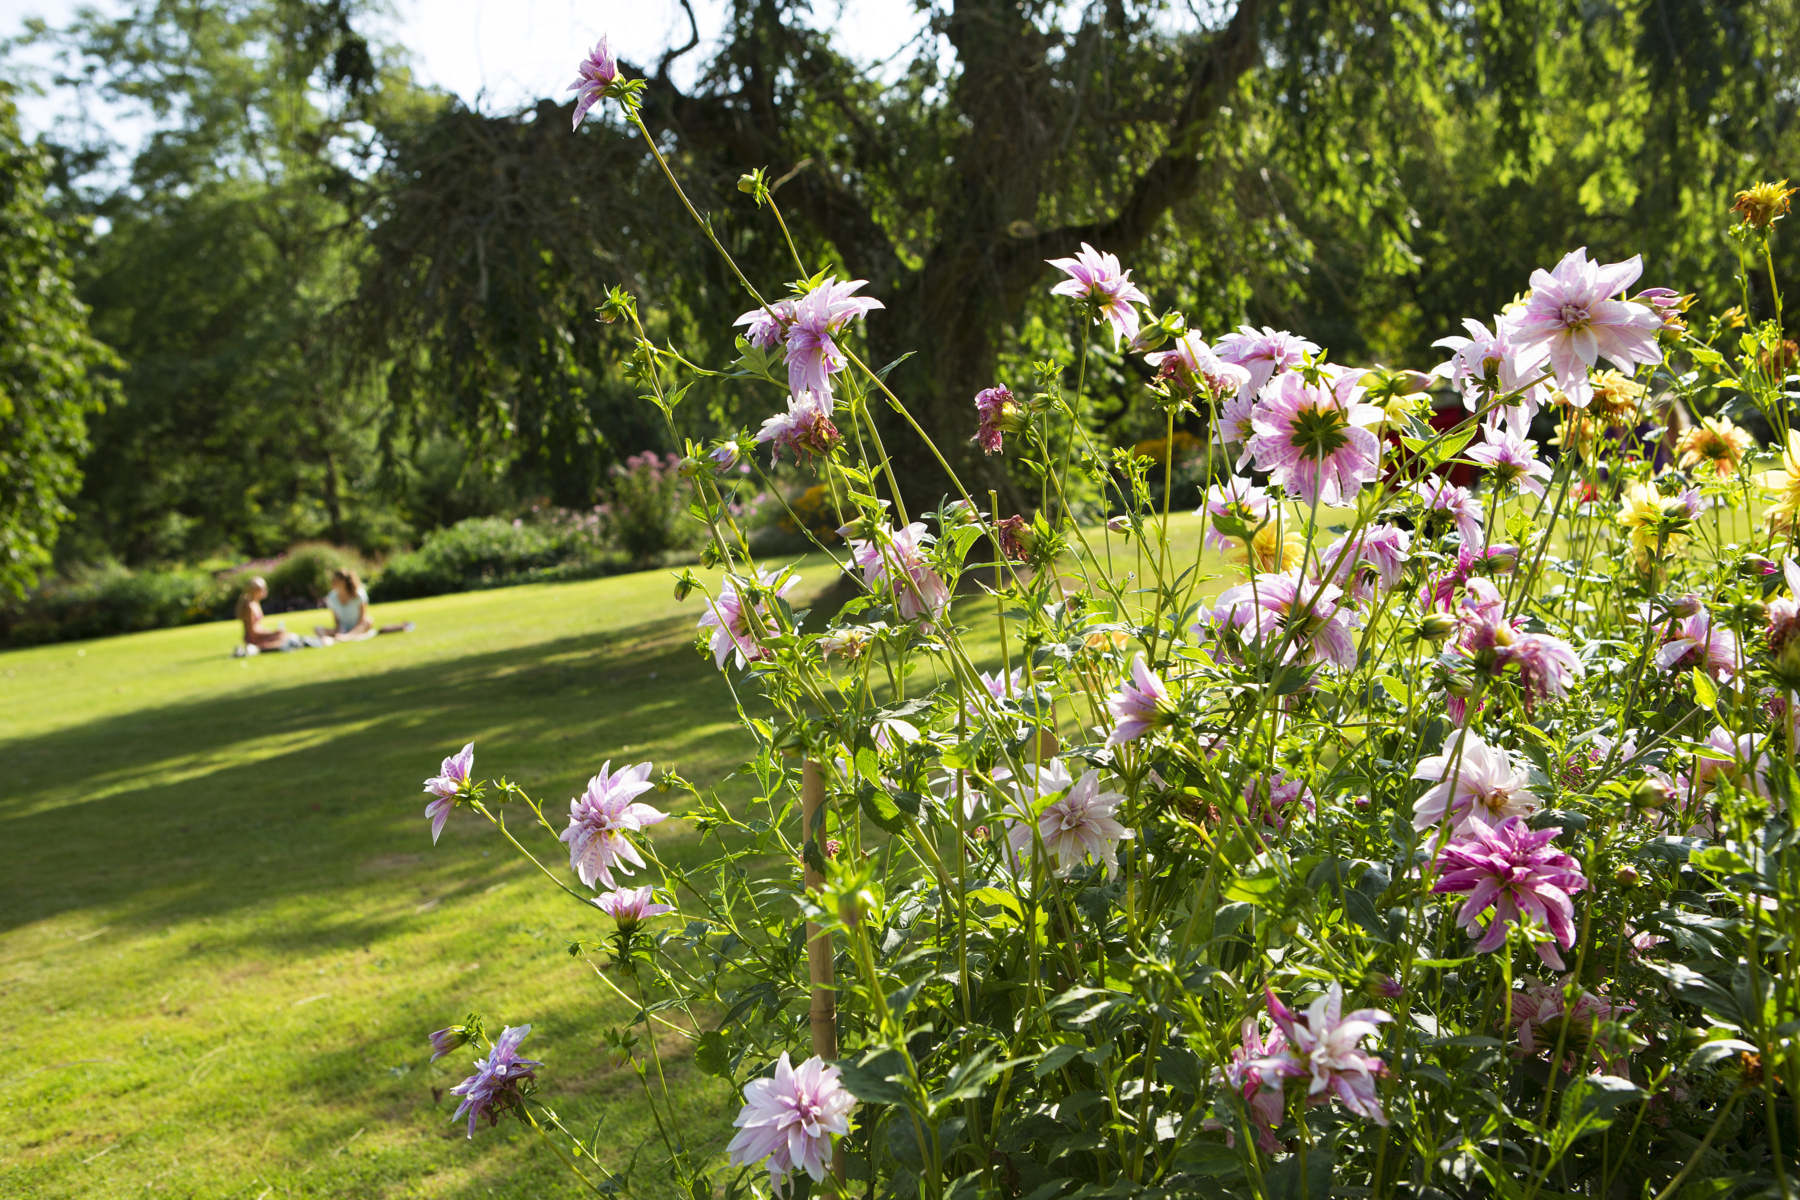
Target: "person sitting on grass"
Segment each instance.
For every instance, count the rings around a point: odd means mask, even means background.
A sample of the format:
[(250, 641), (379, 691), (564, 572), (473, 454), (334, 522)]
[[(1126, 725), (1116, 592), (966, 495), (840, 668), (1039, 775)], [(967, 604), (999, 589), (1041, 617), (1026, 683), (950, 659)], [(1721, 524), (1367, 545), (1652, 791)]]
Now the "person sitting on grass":
[(353, 569), (341, 568), (333, 571), (332, 584), (325, 597), (325, 602), (336, 620), (336, 628), (316, 627), (314, 632), (326, 642), (363, 640), (378, 633), (398, 633), (411, 631), (414, 627), (412, 621), (378, 627), (373, 624), (366, 591)]
[(261, 576), (251, 577), (238, 603), (236, 611), (238, 620), (243, 624), (245, 652), (286, 651), (302, 648), (317, 647), (324, 644), (321, 639), (304, 637), (296, 633), (287, 631), (284, 624), (279, 622), (272, 628), (263, 625), (264, 617), (260, 602), (269, 595), (266, 582)]

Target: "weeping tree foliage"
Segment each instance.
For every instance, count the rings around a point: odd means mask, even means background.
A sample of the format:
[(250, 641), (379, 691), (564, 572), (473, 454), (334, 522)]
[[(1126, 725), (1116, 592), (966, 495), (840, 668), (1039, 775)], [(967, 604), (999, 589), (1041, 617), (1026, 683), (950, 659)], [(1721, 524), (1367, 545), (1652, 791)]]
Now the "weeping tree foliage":
[[(686, 89), (674, 77), (699, 38), (629, 72), (649, 79), (644, 114), (691, 196), (753, 277), (767, 286), (797, 274), (771, 219), (735, 190), (742, 172), (766, 167), (809, 271), (828, 265), (870, 283), (889, 310), (869, 323), (870, 353), (882, 363), (916, 349), (892, 383), (960, 469), (971, 466), (969, 397), (990, 383), (1029, 384), (1029, 360), (1055, 355), (1072, 362), (1079, 332), (1045, 302), (1050, 259), (1088, 242), (1123, 255), (1158, 306), (1179, 306), (1209, 334), (1246, 317), (1292, 326), (1341, 351), (1420, 363), (1462, 315), (1485, 315), (1510, 298), (1532, 269), (1585, 241), (1601, 256), (1647, 252), (1652, 273), (1731, 286), (1730, 254), (1718, 233), (1730, 190), (1780, 161), (1793, 142), (1790, 77), (1797, 23), (1792, 6), (1671, 0), (1577, 6), (1525, 0), (1458, 5), (1260, 0), (1184, 9), (1109, 0), (1061, 24), (1064, 7), (1007, 0), (956, 0), (931, 7), (930, 29), (896, 79), (883, 83), (836, 52), (799, 3), (737, 0), (723, 41)], [(730, 319), (749, 305), (733, 281), (691, 247), (681, 210), (654, 179), (645, 149), (609, 116), (570, 136), (567, 107), (543, 103), (530, 113), (492, 118), (457, 109), (394, 136), (359, 314), (362, 362), (393, 366), (398, 412), (446, 411), (470, 437), (500, 440), (581, 480), (580, 462), (637, 449), (656, 433), (615, 368), (624, 343), (589, 316), (607, 284), (626, 281), (665, 327), (729, 360)], [(1100, 351), (1089, 366), (1097, 419), (1131, 432), (1140, 366)], [(725, 382), (696, 388), (712, 420), (734, 423), (766, 410)]]

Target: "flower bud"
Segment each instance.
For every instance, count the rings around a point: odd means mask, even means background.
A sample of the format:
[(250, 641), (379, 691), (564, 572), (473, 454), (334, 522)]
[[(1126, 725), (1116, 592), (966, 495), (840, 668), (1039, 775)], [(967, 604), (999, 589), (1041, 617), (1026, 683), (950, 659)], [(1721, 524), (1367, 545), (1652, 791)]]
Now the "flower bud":
[(677, 602), (682, 602), (690, 595), (697, 582), (690, 570), (684, 570), (676, 580), (674, 590), (674, 597)]
[(1640, 874), (1636, 868), (1629, 864), (1623, 864), (1617, 868), (1614, 874), (1614, 882), (1622, 887), (1635, 887), (1640, 880)]
[(1638, 783), (1632, 794), (1632, 802), (1634, 806), (1649, 810), (1661, 809), (1670, 803), (1672, 796), (1669, 786), (1661, 781), (1653, 778), (1646, 778)]
[(1775, 573), (1778, 568), (1771, 560), (1759, 554), (1750, 553), (1743, 556), (1738, 565), (1738, 572), (1742, 575), (1749, 577), (1761, 577)]
[(1471, 698), (1479, 693), (1481, 689), (1480, 681), (1468, 675), (1459, 674), (1451, 677), (1448, 681), (1446, 687), (1449, 694), (1465, 699)]
[(1703, 611), (1703, 604), (1700, 596), (1693, 593), (1688, 593), (1677, 597), (1671, 605), (1669, 610), (1672, 616), (1680, 618), (1689, 618), (1697, 615)]
[(1418, 626), (1418, 635), (1421, 639), (1435, 642), (1445, 640), (1454, 633), (1458, 624), (1457, 620), (1453, 615), (1446, 613), (1432, 613), (1421, 619)]
[(1378, 972), (1370, 972), (1365, 981), (1366, 990), (1371, 996), (1384, 1000), (1397, 1000), (1404, 996), (1405, 990), (1401, 983), (1391, 975)]
[(718, 472), (723, 473), (736, 467), (741, 457), (740, 446), (734, 441), (726, 441), (720, 443), (709, 453), (708, 457)]
[(944, 524), (949, 527), (964, 526), (977, 523), (983, 515), (972, 503), (966, 500), (957, 500), (948, 505), (943, 512)]
[(1005, 557), (1016, 560), (1027, 560), (1038, 544), (1038, 534), (1022, 515), (1015, 515), (997, 522), (998, 546)]
[(1105, 524), (1108, 531), (1114, 534), (1127, 534), (1131, 529), (1131, 521), (1128, 515), (1121, 514), (1110, 517)]
[(470, 1042), (474, 1036), (473, 1030), (463, 1025), (454, 1025), (450, 1027), (430, 1033), (428, 1037), (433, 1050), (431, 1062), (439, 1058)]
[(737, 183), (737, 187), (740, 192), (747, 194), (754, 194), (756, 190), (758, 181), (754, 173), (746, 173), (741, 175)]

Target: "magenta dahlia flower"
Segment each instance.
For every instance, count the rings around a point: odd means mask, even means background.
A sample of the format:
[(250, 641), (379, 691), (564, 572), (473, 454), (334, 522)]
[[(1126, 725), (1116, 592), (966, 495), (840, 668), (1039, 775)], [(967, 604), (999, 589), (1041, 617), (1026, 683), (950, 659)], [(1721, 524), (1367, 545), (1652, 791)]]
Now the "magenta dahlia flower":
[(738, 1131), (727, 1147), (731, 1166), (746, 1166), (766, 1159), (770, 1185), (777, 1195), (784, 1195), (788, 1177), (803, 1170), (815, 1181), (822, 1181), (834, 1154), (832, 1135), (844, 1136), (848, 1131), (847, 1116), (857, 1101), (839, 1082), (840, 1071), (815, 1055), (795, 1068), (784, 1050), (771, 1077), (751, 1080), (744, 1088), (745, 1104), (733, 1122)]
[(1352, 502), (1363, 484), (1374, 481), (1379, 475), (1381, 442), (1368, 427), (1383, 420), (1382, 409), (1358, 402), (1362, 391), (1353, 372), (1311, 385), (1297, 372), (1278, 376), (1263, 392), (1251, 416), (1253, 433), (1248, 445), (1258, 469), (1269, 473), (1271, 481), (1305, 502), (1336, 506)]
[(1240, 452), (1232, 470), (1243, 470), (1252, 458), (1250, 443), (1255, 434), (1254, 419), (1258, 406), (1255, 394), (1246, 386), (1226, 401), (1220, 410), (1217, 423), (1217, 434), (1221, 447), (1240, 446)]
[(1722, 727), (1714, 727), (1706, 742), (1715, 757), (1695, 756), (1692, 769), (1692, 785), (1697, 795), (1710, 791), (1722, 780), (1728, 780), (1738, 788), (1766, 799), (1770, 794), (1767, 775), (1772, 765), (1768, 750), (1779, 743), (1770, 735), (1746, 734), (1734, 736)]
[(1278, 331), (1266, 326), (1260, 330), (1243, 324), (1236, 332), (1224, 335), (1213, 345), (1213, 352), (1223, 362), (1243, 367), (1249, 375), (1238, 395), (1254, 398), (1273, 377), (1301, 365), (1307, 355), (1320, 353), (1320, 347), (1308, 340), (1286, 331)]
[(834, 409), (829, 393), (822, 394), (809, 391), (802, 391), (789, 396), (787, 411), (767, 418), (754, 439), (757, 445), (772, 443), (772, 457), (777, 458), (785, 448), (800, 462), (810, 456), (826, 457), (842, 438), (831, 419)]
[(1169, 383), (1184, 395), (1222, 401), (1246, 391), (1251, 377), (1249, 370), (1237, 364), (1225, 362), (1193, 331), (1177, 339), (1170, 350), (1145, 354), (1145, 361), (1156, 370), (1158, 379)]
[(1510, 817), (1529, 817), (1541, 809), (1541, 801), (1529, 789), (1529, 776), (1503, 747), (1488, 744), (1476, 732), (1453, 732), (1444, 743), (1442, 754), (1421, 759), (1411, 777), (1415, 779), (1435, 781), (1435, 785), (1420, 796), (1414, 805), (1413, 828), (1422, 832), (1434, 829), (1450, 815), (1452, 835), (1463, 835), (1472, 819), (1494, 822)]
[(1483, 426), (1483, 443), (1470, 447), (1465, 451), (1466, 457), (1486, 467), (1490, 473), (1496, 492), (1503, 491), (1510, 483), (1517, 482), (1522, 489), (1541, 497), (1546, 495), (1546, 482), (1554, 478), (1551, 468), (1537, 458), (1537, 444), (1514, 431), (1505, 431), (1490, 421)]
[(1475, 412), (1492, 400), (1512, 397), (1498, 409), (1510, 429), (1519, 436), (1526, 436), (1548, 393), (1544, 383), (1536, 382), (1543, 373), (1544, 349), (1520, 345), (1510, 317), (1496, 317), (1493, 331), (1472, 318), (1463, 321), (1471, 337), (1449, 336), (1432, 344), (1453, 351), (1451, 358), (1433, 369), (1432, 374), (1448, 379), (1461, 395), (1466, 409)]
[(995, 386), (978, 393), (974, 400), (979, 418), (978, 430), (974, 440), (980, 444), (985, 453), (991, 455), (1002, 451), (1004, 433), (1022, 430), (1024, 418), (1022, 406), (1018, 405), (1012, 392), (1004, 386)]
[[(770, 632), (776, 627), (765, 598), (752, 605), (747, 602), (735, 577), (727, 574), (722, 581), (719, 595), (708, 602), (707, 610), (700, 618), (697, 628), (711, 628), (710, 646), (717, 668), (722, 670), (727, 659), (735, 652), (737, 665), (740, 669), (749, 663), (761, 660), (772, 653), (759, 639), (759, 631)], [(799, 576), (766, 568), (758, 568), (756, 582), (763, 592), (782, 598), (801, 580)], [(752, 626), (751, 615), (753, 609), (756, 617), (756, 625)]]
[(424, 814), (431, 823), (433, 842), (437, 842), (459, 795), (467, 785), (473, 762), (473, 743), (471, 742), (456, 754), (443, 760), (438, 775), (424, 781), (424, 790), (436, 798), (426, 806)]
[(1583, 246), (1567, 254), (1552, 271), (1535, 270), (1531, 277), (1531, 295), (1515, 323), (1515, 338), (1521, 347), (1546, 351), (1559, 388), (1575, 407), (1585, 408), (1593, 395), (1588, 373), (1602, 355), (1627, 373), (1638, 365), (1659, 363), (1662, 356), (1657, 337), (1664, 321), (1651, 306), (1611, 298), (1623, 293), (1642, 273), (1641, 257), (1636, 255), (1621, 263), (1600, 265), (1590, 261)]
[(883, 306), (879, 300), (853, 295), (868, 282), (857, 280), (838, 282), (835, 277), (827, 277), (807, 294), (792, 301), (793, 320), (786, 331), (786, 357), (791, 391), (796, 394), (810, 390), (829, 404), (832, 398), (831, 375), (842, 370), (846, 361), (834, 338), (849, 322)]
[(1130, 680), (1122, 681), (1118, 691), (1106, 702), (1117, 723), (1106, 744), (1113, 747), (1135, 740), (1168, 721), (1173, 711), (1173, 703), (1167, 686), (1148, 666), (1141, 652), (1133, 661)]
[(1070, 277), (1051, 288), (1052, 294), (1093, 301), (1097, 308), (1097, 320), (1104, 320), (1112, 326), (1116, 337), (1129, 341), (1137, 336), (1140, 321), (1134, 304), (1149, 304), (1149, 299), (1130, 280), (1130, 271), (1121, 269), (1119, 258), (1111, 254), (1102, 254), (1084, 241), (1076, 257), (1045, 260)]
[(613, 918), (622, 932), (629, 932), (637, 927), (643, 920), (676, 911), (672, 906), (653, 902), (653, 889), (646, 886), (638, 889), (619, 888), (593, 899), (592, 903)]
[(479, 1119), (485, 1115), (493, 1127), (503, 1112), (522, 1103), (520, 1084), (535, 1079), (534, 1069), (542, 1062), (518, 1058), (518, 1046), (531, 1030), (530, 1024), (505, 1028), (488, 1056), (475, 1062), (476, 1074), (449, 1089), (449, 1094), (462, 1096), (463, 1100), (451, 1118), (452, 1122), (468, 1114), (468, 1137), (472, 1138)]
[(1563, 699), (1572, 683), (1584, 676), (1584, 666), (1568, 642), (1549, 634), (1524, 633), (1513, 636), (1510, 644), (1497, 645), (1496, 673), (1509, 664), (1518, 668), (1527, 708), (1544, 698)]
[(655, 786), (649, 779), (653, 764), (646, 762), (611, 774), (609, 760), (589, 782), (583, 796), (571, 801), (570, 823), (559, 838), (570, 846), (570, 865), (585, 886), (598, 888), (595, 880), (609, 889), (616, 887), (613, 870), (628, 875), (634, 873), (624, 864), (646, 865), (628, 835), (665, 820), (669, 815), (634, 799)]
[(1284, 662), (1304, 653), (1308, 662), (1328, 663), (1347, 668), (1356, 665), (1355, 622), (1353, 611), (1338, 605), (1343, 593), (1335, 584), (1301, 580), (1297, 572), (1285, 574), (1265, 573), (1221, 593), (1210, 616), (1215, 623), (1249, 630), (1254, 638), (1266, 646), (1277, 642), (1292, 629)]
[(602, 99), (619, 76), (616, 57), (610, 50), (607, 37), (603, 35), (594, 48), (579, 65), (577, 79), (565, 90), (578, 92), (572, 127), (578, 129), (590, 109)]
[[(1256, 1017), (1245, 1017), (1241, 1027), (1241, 1045), (1233, 1048), (1226, 1067), (1213, 1073), (1214, 1084), (1225, 1083), (1242, 1095), (1250, 1114), (1250, 1125), (1256, 1130), (1258, 1147), (1266, 1153), (1277, 1153), (1283, 1145), (1275, 1135), (1285, 1113), (1284, 1080), (1308, 1073), (1288, 1050), (1286, 1035), (1278, 1028), (1262, 1036)], [(1202, 1122), (1202, 1129), (1225, 1129), (1227, 1146), (1235, 1146), (1235, 1131), (1210, 1116)]]
[(1271, 775), (1253, 777), (1243, 788), (1242, 795), (1252, 819), (1276, 829), (1282, 829), (1303, 810), (1307, 814), (1315, 813), (1316, 807), (1311, 791), (1302, 780), (1288, 778), (1283, 771), (1278, 769)]
[(1729, 628), (1715, 628), (1707, 611), (1703, 609), (1679, 620), (1655, 655), (1655, 664), (1665, 672), (1683, 672), (1698, 665), (1715, 678), (1732, 678), (1738, 670), (1738, 639)]
[[(1575, 859), (1550, 845), (1563, 830), (1556, 826), (1533, 832), (1522, 817), (1512, 816), (1491, 827), (1478, 816), (1471, 816), (1463, 833), (1444, 846), (1436, 859), (1440, 877), (1433, 885), (1432, 893), (1469, 893), (1456, 921), (1472, 936), (1481, 934), (1474, 950), (1489, 953), (1503, 946), (1510, 926), (1526, 920), (1542, 923), (1565, 950), (1575, 942), (1572, 895), (1589, 887)], [(1560, 971), (1565, 966), (1554, 945), (1537, 941), (1536, 950), (1545, 963)], [(1482, 918), (1492, 909), (1493, 914), (1482, 933)]]
[(1436, 513), (1447, 514), (1461, 536), (1464, 544), (1479, 548), (1484, 544), (1485, 508), (1475, 496), (1465, 489), (1449, 483), (1447, 479), (1434, 475), (1413, 482), (1409, 489), (1423, 502), (1427, 518)]
[[(1213, 516), (1236, 520), (1253, 530), (1267, 522), (1273, 507), (1266, 490), (1244, 477), (1234, 475), (1223, 484), (1213, 484), (1208, 489), (1199, 513), (1209, 513)], [(1206, 543), (1220, 549), (1229, 549), (1234, 543), (1230, 537), (1220, 532), (1209, 521), (1205, 535)]]
[(1392, 1020), (1391, 1015), (1382, 1010), (1366, 1009), (1344, 1013), (1342, 987), (1334, 981), (1327, 992), (1315, 999), (1301, 1020), (1265, 988), (1270, 1014), (1288, 1042), (1287, 1054), (1303, 1076), (1309, 1076), (1308, 1104), (1324, 1104), (1334, 1096), (1350, 1111), (1385, 1127), (1388, 1123), (1376, 1091), (1376, 1078), (1387, 1071), (1383, 1059), (1362, 1049), (1363, 1040), (1378, 1035), (1378, 1024)]
[(1321, 574), (1341, 586), (1348, 581), (1357, 602), (1365, 602), (1374, 593), (1367, 577), (1372, 571), (1374, 581), (1383, 592), (1391, 590), (1400, 580), (1410, 556), (1411, 533), (1393, 525), (1379, 524), (1341, 535), (1320, 556)]
[[(1033, 824), (1060, 877), (1065, 876), (1090, 857), (1104, 864), (1108, 878), (1118, 871), (1117, 851), (1119, 843), (1136, 835), (1114, 818), (1115, 811), (1126, 798), (1122, 793), (1100, 790), (1098, 770), (1088, 770), (1077, 780), (1072, 777), (1064, 761), (1058, 757), (1040, 766), (1024, 764), (1029, 787), (1013, 784), (1018, 818), (1008, 821), (1007, 839), (1016, 863), (1029, 863), (1034, 842)], [(1055, 797), (1041, 812), (1031, 815), (1045, 797)]]
[(934, 540), (922, 523), (915, 522), (896, 532), (883, 524), (869, 540), (849, 539), (853, 562), (863, 569), (865, 582), (871, 589), (885, 591), (891, 578), (899, 614), (905, 621), (920, 617), (936, 617), (949, 605), (949, 588), (930, 566), (924, 548)]

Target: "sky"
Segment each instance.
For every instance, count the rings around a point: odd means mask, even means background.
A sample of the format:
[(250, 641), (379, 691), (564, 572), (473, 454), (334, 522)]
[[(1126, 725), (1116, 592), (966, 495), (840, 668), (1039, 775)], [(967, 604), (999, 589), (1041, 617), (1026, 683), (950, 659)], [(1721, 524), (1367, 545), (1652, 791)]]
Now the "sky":
[[(390, 0), (395, 11), (388, 36), (413, 52), (416, 76), (490, 112), (520, 108), (545, 95), (560, 96), (574, 75), (574, 66), (604, 31), (616, 52), (634, 63), (649, 63), (663, 46), (687, 41), (687, 20), (676, 0)], [(817, 0), (818, 21), (835, 27), (841, 49), (869, 64), (890, 57), (919, 33), (925, 21), (909, 0)], [(0, 0), (0, 40), (17, 35), (27, 17), (38, 16), (58, 25), (87, 3), (106, 11), (119, 7), (117, 0)], [(726, 5), (720, 0), (695, 0), (703, 44), (687, 58), (697, 65), (722, 26)], [(25, 97), (19, 103), (28, 134), (44, 130), (63, 109), (56, 97)], [(129, 143), (132, 124), (127, 121), (114, 126), (116, 139)]]

